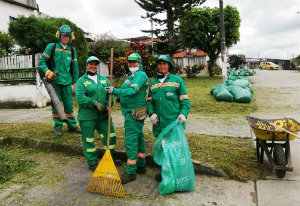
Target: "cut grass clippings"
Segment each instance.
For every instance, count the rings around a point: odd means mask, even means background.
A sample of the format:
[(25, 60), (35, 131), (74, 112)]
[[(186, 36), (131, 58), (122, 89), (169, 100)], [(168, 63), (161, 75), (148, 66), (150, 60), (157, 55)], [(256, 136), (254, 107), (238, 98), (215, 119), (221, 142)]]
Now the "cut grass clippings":
[[(193, 158), (201, 163), (223, 170), (230, 178), (241, 180), (253, 180), (260, 179), (261, 175), (256, 160), (255, 150), (251, 140), (247, 138), (234, 138), (228, 137), (193, 134), (187, 134), (187, 136)], [(53, 127), (51, 123), (6, 123), (4, 124), (0, 124), (0, 131), (1, 137), (20, 137), (46, 141), (56, 143), (64, 143), (72, 145), (82, 145), (81, 140), (81, 135), (77, 134), (72, 134), (65, 132), (67, 128), (63, 128), (64, 135), (61, 137), (56, 137), (53, 132)], [(117, 138), (117, 148), (115, 149), (125, 151), (124, 144), (124, 128), (116, 128)], [(144, 131), (147, 148), (147, 152), (151, 155), (152, 147), (155, 139), (151, 131)], [(95, 140), (98, 147), (102, 148), (101, 139), (97, 134)]]

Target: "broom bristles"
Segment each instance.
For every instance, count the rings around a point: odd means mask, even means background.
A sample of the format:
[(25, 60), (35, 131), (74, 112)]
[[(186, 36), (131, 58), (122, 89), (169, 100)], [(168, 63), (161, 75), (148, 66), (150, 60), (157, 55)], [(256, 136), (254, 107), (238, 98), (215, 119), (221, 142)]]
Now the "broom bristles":
[(91, 177), (91, 178), (87, 187), (87, 191), (95, 193), (98, 193), (111, 196), (121, 197), (125, 197), (125, 193), (122, 185), (120, 180), (113, 179), (113, 178), (99, 176), (97, 177)]

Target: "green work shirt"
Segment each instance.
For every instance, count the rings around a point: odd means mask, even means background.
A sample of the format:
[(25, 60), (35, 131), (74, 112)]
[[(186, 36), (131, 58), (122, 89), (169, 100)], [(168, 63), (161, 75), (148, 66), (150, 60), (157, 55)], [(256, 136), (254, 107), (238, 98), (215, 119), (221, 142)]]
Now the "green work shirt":
[(182, 78), (176, 75), (169, 73), (165, 80), (161, 83), (158, 78), (154, 78), (151, 82), (149, 86), (148, 96), (147, 100), (148, 114), (156, 113), (160, 118), (172, 120), (177, 118), (179, 114), (183, 114), (186, 118), (190, 110), (190, 101), (188, 97), (186, 87), (184, 82)]
[[(73, 48), (74, 52), (74, 57), (72, 60), (72, 54), (70, 45), (69, 45), (64, 49), (61, 44), (62, 43), (56, 43), (56, 46), (53, 58), (55, 65), (55, 67), (51, 69), (54, 73), (58, 72), (56, 77), (52, 80), (56, 84), (67, 85), (72, 84), (72, 79), (75, 84), (77, 81), (79, 76), (79, 72), (77, 58), (76, 52), (75, 48)], [(52, 49), (54, 45), (54, 43), (49, 43), (51, 44), (48, 44), (41, 57), (39, 61), (39, 67), (41, 68), (44, 73), (49, 69), (47, 66), (47, 62), (50, 58)], [(72, 75), (70, 71), (70, 66), (72, 63)]]
[(145, 72), (144, 73), (142, 69), (139, 69), (139, 70), (135, 72), (130, 74), (130, 76), (126, 78), (120, 89), (114, 87), (113, 94), (120, 97), (120, 100), (122, 113), (125, 117), (126, 114), (134, 109), (143, 107), (147, 106), (146, 100), (146, 96), (148, 84), (148, 78)]
[(109, 95), (105, 89), (105, 87), (110, 86), (110, 83), (108, 79), (104, 76), (97, 74), (97, 85), (92, 79), (88, 78), (88, 76), (86, 72), (82, 77), (80, 77), (76, 85), (76, 100), (79, 106), (78, 115), (78, 119), (79, 121), (84, 120), (94, 120), (100, 118), (101, 114), (98, 110), (94, 103), (98, 102), (100, 103), (104, 106), (107, 106), (109, 102)]

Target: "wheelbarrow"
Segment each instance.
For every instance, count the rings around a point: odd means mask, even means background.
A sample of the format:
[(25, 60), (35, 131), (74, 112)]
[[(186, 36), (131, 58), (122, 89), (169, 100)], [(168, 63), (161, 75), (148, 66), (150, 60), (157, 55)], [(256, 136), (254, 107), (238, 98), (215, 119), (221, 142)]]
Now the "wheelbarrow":
[(260, 119), (253, 117), (245, 117), (256, 137), (256, 151), (257, 159), (259, 163), (263, 163), (265, 153), (271, 166), (275, 171), (277, 177), (281, 178), (285, 177), (286, 171), (293, 171), (290, 148), (290, 141), (295, 139), (300, 130), (300, 123), (295, 120), (291, 118), (275, 119)]

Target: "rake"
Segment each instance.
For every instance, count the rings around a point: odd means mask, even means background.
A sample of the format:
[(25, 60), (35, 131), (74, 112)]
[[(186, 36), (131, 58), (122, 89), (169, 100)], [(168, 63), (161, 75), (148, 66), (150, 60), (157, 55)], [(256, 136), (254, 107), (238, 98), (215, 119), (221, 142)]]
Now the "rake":
[[(108, 121), (107, 148), (104, 155), (98, 165), (96, 169), (90, 179), (87, 187), (87, 191), (94, 193), (98, 193), (111, 196), (124, 197), (125, 197), (125, 194), (123, 186), (121, 183), (120, 177), (117, 170), (112, 158), (109, 148), (110, 136), (111, 108), (112, 96), (110, 93), (109, 98)], [(110, 75), (110, 82), (112, 86), (113, 59), (113, 48), (111, 48), (111, 52)]]

